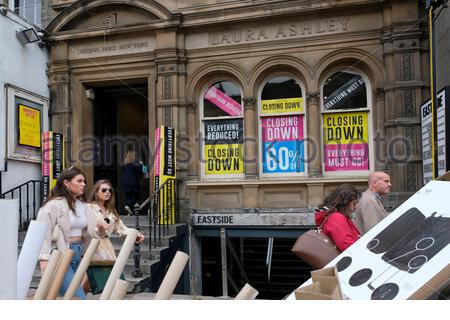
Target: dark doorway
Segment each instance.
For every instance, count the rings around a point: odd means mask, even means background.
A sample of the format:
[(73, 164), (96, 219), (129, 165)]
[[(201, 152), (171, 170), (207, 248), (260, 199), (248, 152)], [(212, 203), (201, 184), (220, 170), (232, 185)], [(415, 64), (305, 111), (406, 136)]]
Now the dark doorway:
[[(283, 298), (289, 294), (301, 284), (310, 278), (311, 267), (293, 254), (290, 250), (296, 239), (282, 238), (275, 238), (273, 242), (273, 251), (270, 266), (270, 276), (267, 263), (268, 239), (258, 238), (229, 237), (227, 247), (228, 295), (234, 297), (247, 282), (259, 292), (257, 299), (273, 299), (278, 300)], [(202, 257), (202, 294), (208, 296), (222, 296), (222, 282), (220, 242), (220, 237), (202, 237), (201, 243)]]
[[(141, 161), (148, 165), (149, 158), (148, 107), (148, 96), (147, 83), (128, 86), (111, 86), (98, 88), (94, 88), (95, 92), (94, 109), (94, 135), (97, 142), (96, 157), (94, 165), (94, 182), (100, 179), (109, 179), (112, 183), (116, 191), (116, 205), (119, 213), (124, 214), (124, 195), (121, 187), (122, 175), (122, 168), (127, 150), (132, 150), (136, 151), (136, 160)], [(149, 181), (147, 176), (142, 175), (140, 181), (140, 192), (139, 199), (142, 203), (149, 195)]]

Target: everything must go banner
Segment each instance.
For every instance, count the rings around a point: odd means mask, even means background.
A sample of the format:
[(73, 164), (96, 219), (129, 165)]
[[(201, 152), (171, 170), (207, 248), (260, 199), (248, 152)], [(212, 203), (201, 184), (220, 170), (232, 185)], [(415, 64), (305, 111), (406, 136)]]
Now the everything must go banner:
[(43, 197), (46, 198), (50, 195), (50, 190), (54, 187), (59, 176), (64, 168), (64, 140), (62, 134), (49, 131), (44, 131), (42, 134), (42, 164), (43, 188)]
[(213, 120), (204, 122), (205, 138), (204, 148), (205, 170), (205, 175), (230, 175), (243, 174), (244, 170), (243, 155), (243, 119), (228, 119), (217, 121)]
[[(176, 179), (176, 130), (171, 127), (161, 126), (160, 128), (156, 128), (155, 133), (155, 146), (154, 177), (154, 186), (156, 191), (161, 186), (169, 179)], [(161, 210), (159, 220), (158, 218), (159, 223), (170, 224), (174, 223), (175, 219), (175, 185), (169, 182), (163, 192), (162, 190), (160, 196), (163, 202), (160, 206)]]
[(325, 171), (354, 171), (369, 170), (368, 127), (368, 112), (352, 112), (350, 113), (331, 113), (323, 115), (324, 156)]
[(299, 173), (305, 171), (304, 164), (304, 144), (303, 139), (304, 135), (303, 124), (303, 115), (287, 116), (265, 117), (261, 118), (262, 124), (263, 162), (263, 173)]

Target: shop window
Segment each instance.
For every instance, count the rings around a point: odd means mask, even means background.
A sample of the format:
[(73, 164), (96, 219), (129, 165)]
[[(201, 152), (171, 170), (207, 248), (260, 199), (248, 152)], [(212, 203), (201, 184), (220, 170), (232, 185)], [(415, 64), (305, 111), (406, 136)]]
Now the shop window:
[(368, 88), (364, 79), (361, 75), (351, 72), (346, 71), (333, 73), (323, 84), (322, 98), (322, 114), (324, 154), (323, 156), (324, 164), (324, 170), (326, 173), (339, 172), (359, 172), (369, 170), (369, 139), (370, 135), (369, 114), (369, 101), (367, 97)]
[(201, 116), (203, 135), (203, 159), (202, 163), (203, 171), (204, 178), (242, 178), (244, 173), (243, 136), (243, 117), (242, 96), (240, 88), (231, 81), (220, 81), (211, 85), (204, 91), (201, 101)]
[(302, 90), (298, 82), (291, 77), (285, 76), (278, 76), (272, 78), (266, 82), (261, 92), (259, 107), (259, 123), (261, 142), (261, 170), (262, 176), (290, 176), (305, 173), (304, 122), (304, 107)]
[(14, 0), (14, 11), (31, 22), (39, 26), (41, 25), (42, 0)]

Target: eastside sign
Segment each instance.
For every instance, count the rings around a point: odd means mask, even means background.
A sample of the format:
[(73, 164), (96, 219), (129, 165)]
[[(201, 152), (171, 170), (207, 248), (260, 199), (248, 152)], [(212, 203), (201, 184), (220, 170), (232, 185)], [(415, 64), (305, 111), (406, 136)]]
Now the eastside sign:
[[(450, 102), (450, 87), (446, 87), (437, 93), (437, 135), (438, 139), (437, 143), (438, 153), (438, 176), (443, 175), (446, 171), (450, 170), (450, 155), (448, 151), (450, 148), (450, 136), (449, 138), (450, 130), (449, 125), (446, 125), (446, 120), (450, 118), (450, 109), (447, 107)], [(424, 184), (428, 183), (432, 178), (432, 143), (433, 141), (431, 129), (432, 124), (431, 107), (431, 100), (427, 100), (421, 107), (422, 146), (423, 181)]]

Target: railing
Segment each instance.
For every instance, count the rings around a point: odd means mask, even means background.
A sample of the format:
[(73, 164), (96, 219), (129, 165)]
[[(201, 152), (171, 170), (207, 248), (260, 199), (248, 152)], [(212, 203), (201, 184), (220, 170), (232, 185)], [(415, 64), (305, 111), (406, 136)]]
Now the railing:
[(22, 231), (27, 229), (29, 224), (32, 219), (36, 219), (36, 215), (43, 202), (42, 194), (43, 182), (42, 180), (30, 180), (1, 194), (0, 197), (2, 199), (19, 199), (19, 230)]
[[(149, 238), (149, 253), (152, 249), (152, 243), (154, 248), (161, 245), (161, 237), (169, 234), (169, 226), (179, 220), (179, 181), (175, 179), (168, 179), (149, 197), (140, 205), (136, 204), (133, 210), (136, 220), (135, 229), (140, 230), (139, 221), (139, 214), (143, 209), (148, 208)], [(133, 276), (138, 277), (142, 276), (142, 272), (140, 270), (140, 245), (135, 243), (134, 254), (135, 271), (133, 272)], [(126, 211), (131, 212), (130, 208), (126, 208)]]

